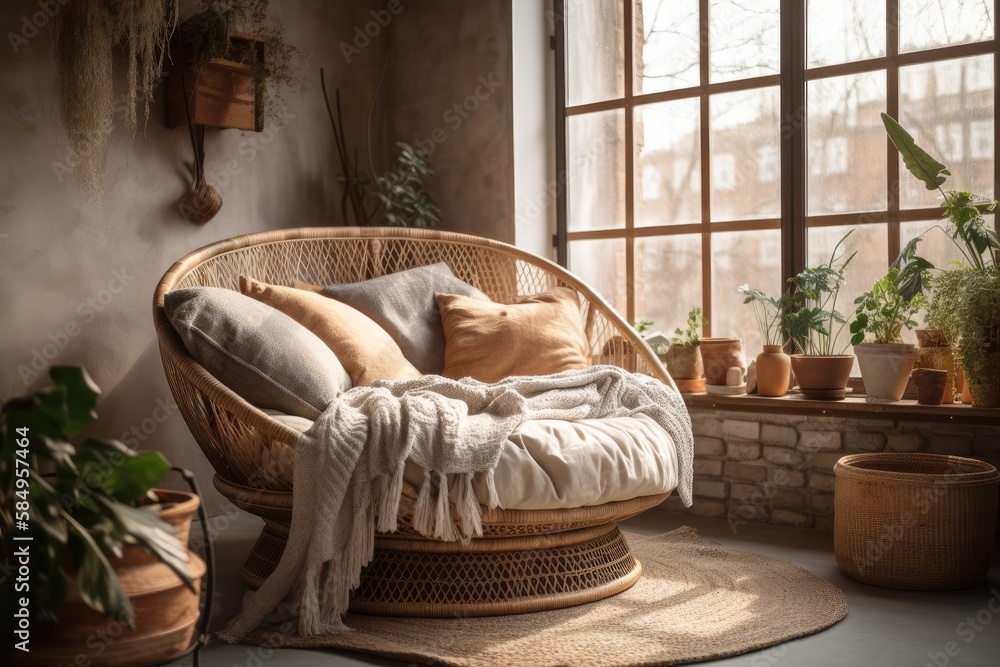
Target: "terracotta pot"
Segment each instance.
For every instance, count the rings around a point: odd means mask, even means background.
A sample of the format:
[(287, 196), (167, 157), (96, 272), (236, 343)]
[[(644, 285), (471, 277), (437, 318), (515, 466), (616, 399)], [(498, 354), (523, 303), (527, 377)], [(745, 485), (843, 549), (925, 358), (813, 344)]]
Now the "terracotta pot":
[[(130, 630), (120, 619), (104, 617), (82, 601), (75, 583), (71, 579), (69, 592), (56, 622), (39, 622), (33, 629), (30, 653), (15, 652), (15, 665), (89, 664), (93, 667), (136, 667), (164, 662), (188, 649), (195, 638), (200, 610), (200, 582), (206, 570), (204, 562), (189, 551), (190, 568), (195, 580), (195, 592), (190, 591), (169, 568), (137, 546), (129, 545), (124, 548), (122, 558), (111, 558), (111, 564), (135, 610), (135, 631)], [(176, 528), (176, 537), (187, 546), (191, 521), (200, 501), (194, 494), (165, 490), (155, 490), (161, 502), (174, 504), (158, 513), (159, 517)]]
[(955, 369), (953, 352), (950, 346), (942, 347), (918, 347), (916, 359), (914, 365), (914, 369), (938, 369), (946, 371), (946, 384), (942, 402), (948, 404), (953, 403), (955, 395)]
[(703, 360), (706, 384), (711, 385), (726, 385), (727, 372), (729, 368), (734, 367), (745, 369), (742, 359), (741, 340), (736, 338), (701, 338), (701, 355)]
[(926, 405), (940, 405), (943, 401), (950, 374), (945, 369), (915, 368), (910, 375), (914, 383), (917, 394), (917, 402)]
[(969, 384), (973, 407), (985, 408), (1000, 408), (1000, 385), (994, 384)]
[(955, 384), (956, 400), (966, 404), (971, 404), (971, 394), (968, 394), (968, 402), (965, 401), (968, 390), (964, 369), (956, 365), (955, 376)]
[(791, 360), (780, 345), (764, 345), (764, 350), (756, 359), (756, 378), (758, 395), (771, 397), (782, 396), (787, 392), (790, 379)]
[(963, 382), (961, 394), (961, 403), (965, 405), (973, 405), (973, 398), (970, 385), (968, 382)]
[(800, 389), (807, 390), (842, 389), (846, 388), (854, 362), (854, 355), (833, 355), (829, 356), (794, 354), (791, 358), (791, 364)]
[(916, 348), (910, 344), (888, 344), (864, 343), (854, 346), (865, 386), (867, 402), (883, 402), (900, 400), (905, 392), (907, 382), (916, 360)]
[(703, 377), (704, 371), (700, 345), (687, 346), (671, 345), (664, 356), (664, 360), (671, 377), (675, 379), (699, 379)]

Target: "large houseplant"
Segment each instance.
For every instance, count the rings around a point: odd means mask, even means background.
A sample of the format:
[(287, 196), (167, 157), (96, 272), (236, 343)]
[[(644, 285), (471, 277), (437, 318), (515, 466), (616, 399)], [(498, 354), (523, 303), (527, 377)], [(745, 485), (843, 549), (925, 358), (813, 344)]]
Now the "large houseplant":
[(845, 271), (857, 253), (847, 254), (843, 246), (854, 230), (850, 230), (835, 246), (828, 260), (814, 267), (808, 267), (789, 280), (795, 289), (792, 295), (792, 304), (785, 317), (788, 337), (799, 352), (791, 355), (791, 363), (801, 391), (809, 398), (840, 400), (845, 397), (847, 384), (854, 361), (854, 355), (844, 354), (848, 341), (840, 339), (848, 320), (837, 309), (840, 291), (845, 281)]
[(787, 291), (777, 300), (760, 290), (743, 285), (738, 288), (745, 296), (744, 304), (751, 304), (756, 322), (763, 341), (763, 352), (756, 357), (757, 395), (771, 397), (782, 396), (787, 392), (790, 380), (791, 361), (784, 348), (788, 341), (788, 320), (793, 307), (791, 292)]
[[(170, 468), (158, 451), (134, 452), (118, 441), (95, 437), (77, 438), (92, 421), (99, 391), (81, 367), (52, 367), (52, 388), (6, 402), (0, 410), (0, 481), (5, 509), (0, 514), (0, 550), (8, 562), (23, 544), (30, 543), (30, 562), (23, 601), (4, 595), (5, 603), (16, 607), (3, 615), (9, 624), (20, 608), (37, 621), (25, 637), (31, 652), (16, 651), (8, 659), (20, 664), (68, 664), (81, 654), (89, 664), (145, 664), (177, 655), (191, 644), (198, 615), (198, 582), (205, 565), (186, 549), (187, 531), (199, 499), (191, 494), (152, 490)], [(95, 647), (92, 638), (110, 622), (129, 628), (112, 645)], [(142, 642), (153, 635), (158, 639), (147, 645)]]
[(1000, 311), (989, 288), (997, 285), (997, 255), (1000, 251), (1000, 240), (995, 229), (990, 229), (982, 213), (994, 211), (998, 203), (966, 191), (943, 190), (942, 186), (952, 174), (945, 166), (917, 145), (910, 134), (884, 112), (882, 117), (888, 136), (901, 154), (906, 168), (929, 190), (936, 190), (941, 194), (943, 214), (949, 220), (945, 232), (962, 254), (964, 260), (954, 267), (934, 276), (928, 316), (929, 325), (938, 329), (955, 345), (957, 359), (964, 369), (969, 388), (976, 387), (975, 403), (994, 404), (993, 397), (1000, 394), (997, 366), (996, 332), (1000, 329)]

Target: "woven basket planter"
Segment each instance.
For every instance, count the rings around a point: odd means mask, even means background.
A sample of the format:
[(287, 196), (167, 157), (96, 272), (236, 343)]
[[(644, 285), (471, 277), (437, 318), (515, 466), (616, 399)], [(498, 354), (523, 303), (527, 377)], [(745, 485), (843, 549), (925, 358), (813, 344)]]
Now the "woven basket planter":
[(899, 589), (944, 590), (963, 587), (981, 580), (991, 567), (998, 502), (998, 470), (988, 463), (963, 457), (929, 454), (874, 453), (844, 456), (835, 466), (836, 484), (835, 488), (834, 549), (838, 566), (850, 577), (870, 584)]

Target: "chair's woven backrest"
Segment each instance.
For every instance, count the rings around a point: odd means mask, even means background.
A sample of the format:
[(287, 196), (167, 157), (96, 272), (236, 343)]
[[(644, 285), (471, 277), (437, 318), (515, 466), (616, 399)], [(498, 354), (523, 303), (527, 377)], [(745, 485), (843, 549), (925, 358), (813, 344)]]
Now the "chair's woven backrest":
[(163, 313), (163, 298), (170, 290), (205, 285), (236, 290), (240, 274), (273, 284), (290, 285), (296, 280), (322, 285), (355, 282), (437, 262), (445, 262), (456, 276), (480, 289), (496, 302), (510, 302), (515, 296), (538, 293), (562, 284), (574, 288), (580, 296), (581, 314), (589, 342), (592, 363), (613, 364), (633, 371), (648, 373), (673, 386), (664, 366), (633, 329), (594, 291), (560, 266), (507, 244), (455, 233), (397, 228), (306, 228), (251, 234), (206, 246), (175, 263), (162, 279), (154, 295), (154, 317), (167, 379), (190, 428), (220, 475), (236, 484), (263, 487), (254, 477), (261, 461), (254, 449), (270, 438), (293, 442), (297, 434), (251, 406), (215, 380), (189, 356)]

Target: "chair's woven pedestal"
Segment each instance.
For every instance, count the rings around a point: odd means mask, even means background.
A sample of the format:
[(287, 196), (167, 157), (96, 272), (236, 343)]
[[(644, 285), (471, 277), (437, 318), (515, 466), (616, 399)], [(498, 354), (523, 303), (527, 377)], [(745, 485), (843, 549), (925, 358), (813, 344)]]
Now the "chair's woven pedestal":
[[(641, 575), (641, 564), (634, 557), (616, 522), (662, 502), (668, 493), (598, 506), (557, 511), (559, 521), (552, 521), (552, 511), (484, 511), (484, 536), (465, 545), (429, 539), (415, 533), (408, 525), (415, 494), (407, 487), (401, 500), (399, 530), (393, 534), (376, 534), (374, 559), (363, 571), (361, 584), (352, 594), (350, 610), (356, 613), (393, 616), (431, 617), (488, 616), (558, 609), (603, 599), (631, 587)], [(288, 533), (291, 494), (274, 494), (229, 484), (216, 475), (215, 486), (241, 508), (258, 514), (261, 504), (289, 505), (287, 517), (270, 516), (242, 570), (240, 579), (252, 589), (257, 589), (276, 567), (284, 549)]]
[[(185, 421), (216, 472), (216, 487), (237, 506), (264, 519), (266, 526), (242, 572), (243, 582), (257, 588), (280, 559), (291, 518), (292, 484), (287, 458), (300, 434), (265, 414), (215, 379), (189, 355), (164, 313), (164, 298), (171, 290), (200, 286), (237, 290), (241, 273), (272, 284), (291, 285), (296, 279), (320, 285), (354, 282), (438, 262), (446, 262), (454, 274), (501, 303), (564, 285), (576, 290), (592, 364), (613, 364), (632, 372), (647, 373), (677, 389), (659, 359), (637, 333), (603, 298), (566, 270), (548, 260), (502, 243), (460, 234), (424, 230), (367, 228), (306, 228), (251, 234), (211, 244), (178, 260), (162, 278), (154, 294), (153, 315), (166, 378)], [(615, 523), (660, 503), (667, 494), (584, 508), (544, 511), (483, 511), (484, 536), (465, 546), (426, 539), (408, 530), (413, 491), (401, 502), (398, 533), (377, 536), (374, 562), (368, 566), (351, 608), (359, 612), (418, 616), (495, 615), (565, 607), (607, 597), (628, 588), (642, 571)]]

